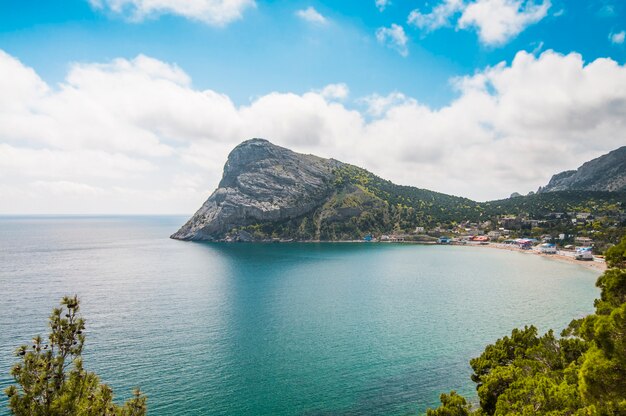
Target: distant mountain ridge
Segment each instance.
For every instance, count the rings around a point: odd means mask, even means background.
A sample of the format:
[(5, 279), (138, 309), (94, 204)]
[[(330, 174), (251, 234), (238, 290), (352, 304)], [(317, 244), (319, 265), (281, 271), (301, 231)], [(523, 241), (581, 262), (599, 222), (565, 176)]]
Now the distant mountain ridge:
[(538, 192), (541, 193), (559, 191), (571, 191), (575, 190), (621, 192), (626, 191), (626, 145), (585, 163), (577, 169), (565, 171), (554, 175), (546, 186), (539, 188)]
[(585, 206), (612, 209), (626, 206), (626, 193), (596, 192), (552, 192), (481, 203), (465, 198), (413, 187), (396, 185), (361, 168), (335, 160), (297, 153), (262, 139), (250, 139), (235, 147), (228, 157), (219, 186), (197, 212), (171, 238), (185, 240), (226, 241), (309, 240), (330, 241), (360, 239), (369, 234), (375, 235), (412, 232), (418, 227), (437, 228), (440, 224), (449, 226), (464, 221), (479, 222), (501, 215), (513, 214), (542, 215), (555, 211), (574, 211)]

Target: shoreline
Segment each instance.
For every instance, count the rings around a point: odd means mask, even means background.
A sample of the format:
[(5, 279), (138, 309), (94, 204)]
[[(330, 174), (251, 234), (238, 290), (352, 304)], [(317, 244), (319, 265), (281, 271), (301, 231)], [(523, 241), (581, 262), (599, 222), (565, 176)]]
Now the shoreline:
[(494, 243), (490, 243), (486, 244), (453, 244), (453, 245), (496, 249), (517, 252), (529, 255), (534, 255), (553, 260), (578, 265), (602, 273), (607, 270), (606, 262), (595, 259), (592, 261), (585, 261), (577, 260), (572, 256), (563, 254), (561, 250), (554, 254), (547, 254), (541, 253), (534, 249), (526, 250), (510, 245)]
[[(338, 240), (330, 241), (308, 240), (296, 240), (288, 241), (282, 240), (280, 241), (268, 241), (246, 242), (254, 244), (256, 243), (265, 244), (283, 244), (288, 243), (302, 244), (319, 243), (342, 244), (350, 243), (359, 244), (387, 244), (410, 245), (440, 245), (445, 246), (447, 245), (461, 247), (473, 247), (502, 250), (522, 253), (528, 255), (534, 255), (553, 260), (576, 265), (602, 273), (606, 271), (607, 267), (605, 262), (596, 258), (592, 261), (586, 261), (576, 260), (573, 256), (574, 252), (565, 251), (566, 255), (562, 249), (553, 254), (545, 254), (533, 249), (524, 250), (514, 245), (490, 242), (477, 244), (471, 242), (464, 244), (455, 243), (447, 244), (439, 244), (435, 242), (425, 241), (375, 241), (369, 242), (361, 240)], [(214, 243), (222, 243), (231, 244), (236, 242), (219, 241)], [(203, 241), (194, 241), (198, 243)]]

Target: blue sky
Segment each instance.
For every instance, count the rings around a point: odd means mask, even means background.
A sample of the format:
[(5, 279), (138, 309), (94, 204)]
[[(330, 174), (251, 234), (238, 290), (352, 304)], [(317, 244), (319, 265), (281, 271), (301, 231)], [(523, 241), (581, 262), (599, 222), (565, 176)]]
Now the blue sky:
[[(71, 62), (100, 62), (119, 57), (130, 58), (142, 54), (178, 64), (192, 77), (196, 87), (218, 89), (240, 103), (272, 91), (288, 91), (300, 93), (332, 83), (346, 82), (356, 95), (401, 91), (431, 106), (440, 106), (449, 102), (454, 92), (447, 81), (452, 77), (474, 73), (475, 69), (511, 60), (519, 50), (552, 50), (563, 53), (580, 52), (587, 61), (608, 56), (621, 63), (626, 59), (626, 47), (609, 42), (609, 34), (626, 29), (625, 3), (604, 1), (574, 2), (553, 1), (547, 16), (502, 45), (486, 45), (480, 42), (474, 29), (456, 31), (453, 25), (430, 32), (409, 26), (406, 21), (412, 9), (429, 10), (438, 2), (394, 0), (381, 13), (373, 1), (257, 1), (256, 7), (244, 10), (243, 17), (221, 28), (167, 13), (156, 13), (139, 22), (130, 22), (127, 16), (96, 9), (86, 0), (40, 1), (4, 1), (0, 1), (0, 47), (36, 69), (46, 81), (53, 83), (62, 81)], [(408, 38), (408, 56), (404, 57), (376, 41), (376, 30), (394, 23), (404, 26)], [(327, 25), (311, 24), (295, 17), (296, 10), (312, 7), (329, 20)]]
[[(358, 164), (394, 181), (484, 200), (505, 197), (513, 191), (526, 192), (546, 183), (552, 173), (571, 168), (625, 143), (626, 97), (626, 4), (617, 0), (567, 1), (557, 0), (310, 1), (214, 0), (110, 0), (16, 1), (0, 0), (0, 72), (6, 103), (0, 99), (0, 117), (6, 128), (0, 131), (0, 194), (13, 202), (0, 207), (0, 212), (91, 213), (188, 213), (201, 203), (219, 180), (222, 165), (230, 147), (250, 136), (261, 136), (299, 151), (316, 153)], [(471, 165), (471, 171), (458, 174), (459, 166)], [(124, 172), (113, 176), (107, 169)]]

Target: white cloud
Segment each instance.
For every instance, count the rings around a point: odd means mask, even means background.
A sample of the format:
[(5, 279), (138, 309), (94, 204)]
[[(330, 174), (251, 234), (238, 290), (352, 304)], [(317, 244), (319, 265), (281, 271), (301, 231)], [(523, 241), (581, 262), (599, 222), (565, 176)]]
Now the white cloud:
[(33, 148), (18, 146), (13, 146), (0, 142), (0, 178), (12, 172), (18, 172), (22, 177), (43, 178), (73, 178), (78, 177), (94, 179), (113, 179), (117, 180), (154, 172), (157, 168), (156, 165), (147, 160), (133, 157), (118, 153), (111, 153), (98, 150), (63, 150), (44, 148)]
[[(13, 111), (0, 111), (0, 137), (9, 142), (30, 141), (61, 149), (82, 149), (87, 148), (149, 156), (167, 156), (175, 152), (170, 142), (191, 138), (216, 137), (223, 133), (212, 128), (214, 118), (237, 117), (234, 106), (229, 98), (211, 91), (198, 91), (191, 89), (189, 77), (177, 67), (141, 55), (132, 60), (117, 59), (107, 64), (81, 64), (73, 65), (66, 79), (58, 90), (52, 91), (39, 80), (32, 80), (33, 87), (23, 93), (24, 100), (0, 105), (21, 106)], [(16, 60), (5, 55), (0, 61), (8, 61), (8, 79), (27, 79), (32, 70), (16, 64)]]
[(296, 14), (298, 17), (308, 22), (318, 24), (322, 24), (322, 25), (327, 23), (327, 19), (321, 14), (313, 7), (309, 6), (308, 8), (296, 11)]
[(382, 27), (376, 30), (376, 37), (379, 43), (385, 44), (394, 49), (401, 55), (404, 57), (408, 56), (408, 48), (407, 46), (408, 38), (402, 26), (392, 23), (390, 27)]
[(343, 100), (347, 98), (349, 94), (349, 90), (348, 86), (344, 83), (339, 83), (335, 84), (330, 84), (324, 87), (320, 92), (323, 98), (332, 99)]
[(80, 183), (65, 181), (35, 181), (30, 186), (37, 191), (48, 192), (55, 195), (64, 196), (78, 196), (91, 197), (103, 195), (107, 192), (104, 189)]
[(626, 31), (623, 30), (617, 33), (611, 33), (609, 36), (610, 41), (615, 44), (623, 44), (626, 38)]
[(379, 11), (382, 12), (386, 9), (386, 7), (390, 5), (392, 1), (388, 0), (375, 0), (375, 4)]
[(403, 94), (399, 92), (394, 92), (384, 96), (377, 94), (373, 94), (363, 98), (360, 101), (366, 105), (366, 113), (371, 116), (378, 117), (385, 115), (388, 110), (401, 105), (406, 105), (410, 104), (415, 105), (416, 101), (407, 97)]
[(413, 10), (408, 16), (408, 23), (426, 31), (432, 31), (445, 26), (452, 26), (454, 18), (460, 16), (456, 22), (456, 29), (476, 28), (481, 42), (488, 45), (501, 45), (517, 35), (530, 25), (536, 23), (545, 17), (551, 5), (550, 0), (543, 0), (540, 4), (532, 0), (478, 0), (467, 2), (460, 0), (443, 0), (440, 4), (434, 7), (429, 13), (425, 13), (418, 9)]
[(546, 183), (552, 174), (578, 165), (626, 143), (626, 67), (606, 58), (585, 64), (579, 54), (562, 55), (548, 50), (539, 56), (520, 51), (510, 64), (503, 63), (454, 80), (459, 97), (443, 108), (433, 109), (398, 91), (387, 95), (374, 94), (354, 101), (366, 107), (360, 112), (337, 100), (348, 100), (348, 87), (337, 83), (303, 94), (272, 92), (244, 106), (235, 106), (228, 97), (215, 91), (194, 89), (188, 76), (178, 67), (145, 56), (101, 64), (73, 65), (63, 83), (53, 88), (41, 80), (34, 71), (6, 53), (0, 53), (0, 88), (12, 88), (10, 100), (0, 94), (0, 211), (4, 213), (62, 212), (109, 213), (192, 213), (218, 184), (227, 154), (238, 143), (250, 137), (264, 137), (280, 145), (357, 164), (395, 182), (481, 199), (504, 197), (515, 191), (528, 191)]
[(444, 0), (443, 2), (433, 8), (430, 13), (424, 13), (417, 9), (410, 12), (408, 19), (408, 23), (427, 31), (432, 31), (444, 26), (450, 25), (450, 20), (453, 16), (461, 11), (465, 7), (464, 0)]
[(537, 22), (544, 18), (551, 5), (550, 0), (545, 0), (539, 4), (530, 1), (524, 2), (520, 0), (479, 0), (467, 6), (458, 22), (458, 27), (462, 29), (473, 26), (477, 28), (480, 40), (484, 43), (490, 45), (499, 45), (516, 36), (528, 26)]
[(114, 13), (123, 15), (134, 21), (141, 21), (148, 17), (163, 14), (172, 14), (199, 21), (214, 26), (223, 26), (241, 18), (245, 10), (256, 6), (255, 0), (88, 0), (94, 8), (108, 10)]
[[(0, 68), (2, 68), (2, 76), (0, 76), (0, 108), (0, 114), (13, 111), (24, 111), (28, 106), (30, 102), (35, 101), (46, 94), (49, 89), (45, 82), (39, 78), (33, 69), (25, 67), (17, 60), (0, 49)], [(20, 97), (17, 100), (13, 97)]]

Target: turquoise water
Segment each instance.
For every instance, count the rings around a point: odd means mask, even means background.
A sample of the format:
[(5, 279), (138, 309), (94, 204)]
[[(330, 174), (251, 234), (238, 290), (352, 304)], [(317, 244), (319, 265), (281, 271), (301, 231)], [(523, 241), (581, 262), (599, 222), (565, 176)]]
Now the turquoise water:
[[(122, 400), (138, 385), (148, 394), (150, 415), (391, 415), (418, 414), (436, 403), (439, 393), (455, 389), (475, 398), (468, 360), (481, 352), (484, 346), (518, 326), (535, 323), (541, 330), (564, 327), (571, 319), (591, 312), (597, 274), (581, 267), (518, 253), (467, 247), (366, 244), (206, 244), (175, 241), (166, 238), (186, 220), (182, 217), (58, 217), (16, 218), (2, 217), (0, 221), (0, 389), (12, 382), (7, 374), (13, 361), (12, 350), (38, 333), (46, 333), (46, 318), (63, 294), (79, 293), (87, 323), (86, 368), (98, 372)], [(5, 396), (1, 396), (0, 414), (7, 414)]]

